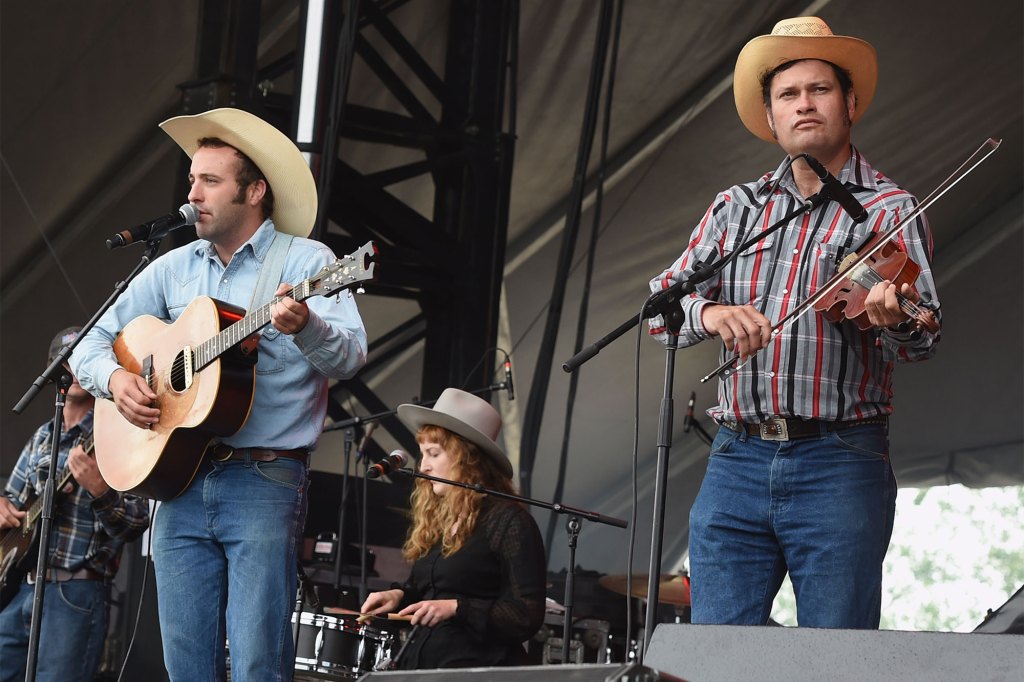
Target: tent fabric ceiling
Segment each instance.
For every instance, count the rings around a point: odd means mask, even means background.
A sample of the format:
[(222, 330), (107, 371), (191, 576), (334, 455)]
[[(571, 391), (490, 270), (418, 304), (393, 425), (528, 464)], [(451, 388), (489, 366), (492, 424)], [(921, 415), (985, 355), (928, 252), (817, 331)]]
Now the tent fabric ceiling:
[[(989, 161), (929, 211), (945, 325), (937, 358), (896, 372), (896, 411), (891, 436), (897, 476), (904, 487), (962, 482), (974, 486), (1024, 483), (1024, 359), (1021, 293), (1024, 75), (1020, 2), (998, 2), (973, 12), (954, 0), (771, 2), (704, 0), (626, 0), (611, 122), (610, 154), (620, 168), (607, 185), (586, 339), (590, 343), (639, 311), (649, 278), (677, 257), (690, 231), (718, 190), (776, 167), (781, 150), (749, 135), (735, 114), (727, 75), (742, 44), (785, 16), (816, 13), (838, 33), (864, 37), (878, 49), (881, 79), (872, 108), (854, 130), (854, 142), (877, 167), (922, 198), (988, 137), (1003, 138), (1003, 146)], [(145, 3), (5, 3), (0, 7), (2, 190), (0, 245), (3, 273), (0, 361), (3, 404), (13, 406), (37, 373), (52, 329), (86, 319), (134, 263), (133, 257), (108, 253), (101, 243), (111, 232), (171, 210), (180, 155), (155, 127), (179, 103), (178, 85), (192, 76), (199, 1)], [(561, 232), (559, 218), (569, 192), (596, 26), (597, 4), (588, 0), (521, 1), (517, 125), (505, 292), (518, 395), (527, 396), (535, 365)], [(581, 368), (563, 502), (620, 517), (629, 517), (635, 337), (627, 334)], [(707, 449), (677, 421), (671, 459), (665, 546), (666, 568), (686, 551), (686, 513), (702, 476)], [(665, 357), (659, 345), (641, 338), (639, 420), (640, 553), (646, 551), (655, 458), (654, 438)], [(555, 367), (548, 397), (531, 492), (540, 499), (552, 493), (569, 379)], [(438, 73), (442, 73), (447, 4), (421, 1), (402, 4), (392, 18)], [(714, 389), (696, 380), (715, 366), (716, 344), (708, 343), (677, 353), (676, 406), (694, 389), (701, 410), (714, 401)], [(621, 573), (622, 531), (586, 526), (577, 558), (582, 566)], [(416, 394), (419, 358), (414, 353), (370, 380), (385, 401), (403, 402)], [(4, 411), (2, 471), (9, 470), (23, 441), (51, 409), (39, 398), (21, 418)], [(372, 338), (398, 324), (411, 308), (366, 296), (360, 303)], [(557, 364), (571, 353), (583, 268), (572, 274), (556, 354)], [(350, 87), (350, 101), (395, 108), (357, 58)], [(370, 171), (409, 155), (342, 141), (341, 148), (356, 167)], [(294, 43), (296, 15), (287, 2), (263, 2), (263, 15), (274, 20), (278, 51)], [(433, 191), (425, 182), (409, 181), (389, 189), (429, 216)], [(587, 210), (575, 261), (581, 261), (592, 214)], [(326, 435), (321, 451), (335, 447)]]

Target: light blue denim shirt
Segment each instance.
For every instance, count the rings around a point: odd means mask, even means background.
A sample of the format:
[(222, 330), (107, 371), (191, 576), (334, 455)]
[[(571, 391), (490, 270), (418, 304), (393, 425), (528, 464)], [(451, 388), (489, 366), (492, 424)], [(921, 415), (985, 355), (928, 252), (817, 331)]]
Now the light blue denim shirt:
[[(235, 435), (221, 439), (235, 448), (262, 447), (278, 449), (313, 448), (321, 432), (326, 411), (328, 379), (350, 378), (365, 363), (367, 344), (365, 330), (350, 290), (328, 298), (317, 296), (306, 300), (311, 315), (302, 332), (293, 336), (281, 333), (271, 325), (264, 327), (259, 346), (254, 400), (248, 420)], [(111, 347), (117, 333), (139, 315), (150, 315), (173, 322), (196, 297), (209, 296), (247, 310), (275, 232), (273, 222), (267, 219), (224, 267), (210, 241), (198, 240), (160, 256), (132, 282), (127, 290), (82, 340), (69, 361), (82, 386), (99, 398), (109, 398), (108, 384), (111, 374), (119, 367)], [(288, 252), (282, 280), (293, 285), (309, 278), (336, 258), (328, 247), (310, 239), (294, 238)], [(251, 308), (259, 307), (268, 301), (257, 301)]]

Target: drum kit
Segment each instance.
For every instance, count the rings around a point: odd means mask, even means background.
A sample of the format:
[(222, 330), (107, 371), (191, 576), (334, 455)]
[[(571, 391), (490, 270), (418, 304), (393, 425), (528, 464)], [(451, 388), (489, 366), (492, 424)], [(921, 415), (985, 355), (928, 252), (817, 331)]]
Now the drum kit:
[[(408, 617), (375, 616), (341, 608), (323, 607), (323, 614), (299, 610), (293, 613), (291, 621), (295, 646), (295, 682), (354, 680), (369, 672), (391, 669), (401, 650), (409, 631)], [(636, 660), (642, 635), (634, 639), (622, 637), (610, 632), (607, 622), (591, 619), (574, 619), (574, 629), (578, 642), (572, 642), (570, 648), (570, 663), (625, 663)], [(659, 584), (659, 604), (674, 606), (677, 622), (687, 617), (690, 600), (690, 584), (687, 576), (662, 575)], [(625, 575), (604, 575), (597, 580), (600, 586), (615, 593), (645, 599), (647, 592), (647, 575), (634, 575), (630, 582)], [(547, 617), (544, 626), (536, 638), (543, 644), (543, 654), (539, 663), (557, 663), (561, 657), (561, 640), (553, 637), (561, 632), (550, 628)], [(549, 616), (558, 611), (549, 609)]]
[(381, 625), (390, 622), (385, 618), (369, 617), (342, 609), (325, 608), (326, 613), (295, 612), (292, 617), (293, 631), (295, 638), (295, 670), (318, 674), (311, 679), (345, 680), (353, 679), (368, 672), (388, 669), (399, 639), (397, 630)]
[[(324, 614), (298, 610), (291, 615), (292, 629), (295, 646), (294, 681), (298, 682), (355, 680), (369, 672), (391, 669), (393, 660), (398, 656), (408, 630), (408, 619), (395, 616), (380, 617), (340, 608), (323, 607)], [(230, 674), (230, 653), (228, 662)]]

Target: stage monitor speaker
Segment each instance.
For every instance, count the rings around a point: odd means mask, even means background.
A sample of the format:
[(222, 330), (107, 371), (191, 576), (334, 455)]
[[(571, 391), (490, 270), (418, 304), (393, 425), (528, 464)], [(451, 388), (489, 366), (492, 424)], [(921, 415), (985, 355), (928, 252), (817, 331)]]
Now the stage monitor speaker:
[(983, 621), (974, 629), (974, 633), (1024, 634), (1024, 585), (1008, 599), (1008, 601), (994, 611), (990, 610)]
[(477, 668), (411, 671), (393, 671), (368, 673), (359, 678), (359, 682), (445, 682), (449, 681), (464, 682), (652, 682), (660, 681), (671, 682), (687, 682), (679, 678), (664, 674), (641, 665), (616, 663), (612, 664), (594, 664)]
[(699, 682), (734, 682), (738, 680), (782, 680), (789, 682), (888, 680), (935, 682), (950, 680), (978, 682), (1020, 680), (1024, 661), (1024, 640), (1020, 636), (925, 632), (843, 630), (779, 627), (673, 624), (661, 624), (653, 634), (644, 665)]

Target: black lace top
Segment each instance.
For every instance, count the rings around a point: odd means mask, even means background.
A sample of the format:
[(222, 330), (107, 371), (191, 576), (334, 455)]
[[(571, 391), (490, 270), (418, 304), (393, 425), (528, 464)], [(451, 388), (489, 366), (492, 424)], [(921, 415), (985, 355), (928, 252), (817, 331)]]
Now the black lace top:
[(535, 521), (525, 509), (512, 501), (486, 498), (475, 528), (461, 549), (449, 557), (442, 557), (440, 543), (414, 563), (410, 578), (401, 588), (405, 591), (401, 607), (428, 599), (458, 599), (457, 616), (432, 628), (416, 627), (397, 665), (401, 669), (465, 667), (526, 664), (523, 643), (539, 629), (544, 617), (546, 571), (542, 539)]

